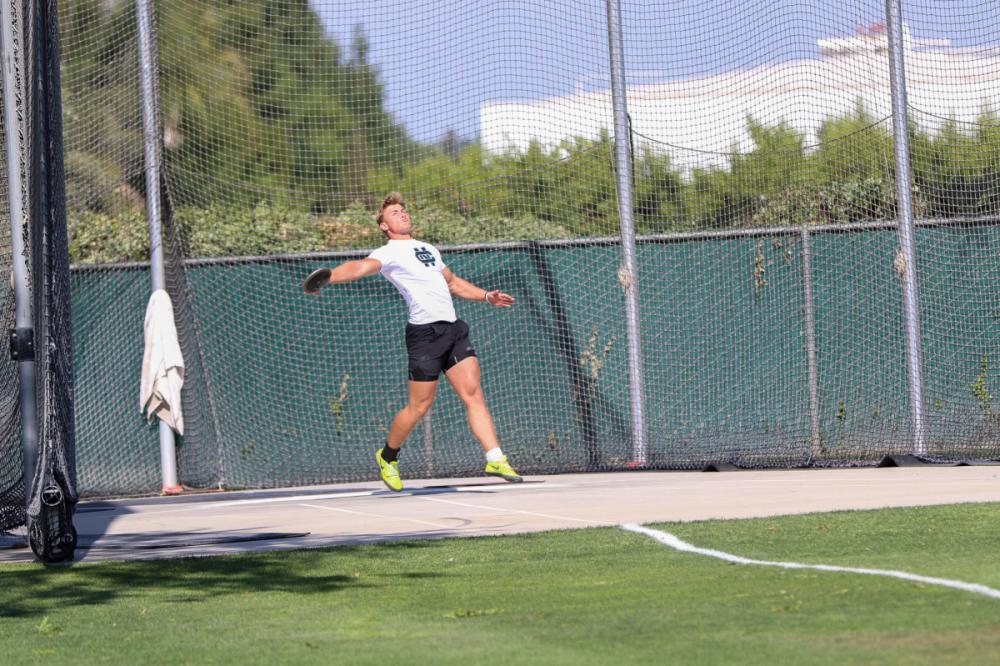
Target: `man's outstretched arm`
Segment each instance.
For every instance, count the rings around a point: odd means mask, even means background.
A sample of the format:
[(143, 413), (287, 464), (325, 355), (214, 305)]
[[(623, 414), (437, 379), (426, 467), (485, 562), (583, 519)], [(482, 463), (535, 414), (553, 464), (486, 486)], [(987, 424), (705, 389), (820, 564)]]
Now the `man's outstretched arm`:
[(511, 307), (515, 302), (514, 297), (500, 290), (489, 291), (477, 286), (472, 283), (457, 276), (450, 269), (445, 268), (443, 273), (448, 285), (450, 293), (454, 296), (469, 300), (483, 301), (498, 307)]
[(329, 277), (325, 283), (321, 283), (313, 289), (306, 289), (306, 293), (312, 295), (318, 295), (321, 287), (331, 284), (339, 284), (352, 281), (378, 273), (381, 269), (382, 263), (376, 259), (366, 258), (364, 259), (347, 261), (330, 270)]

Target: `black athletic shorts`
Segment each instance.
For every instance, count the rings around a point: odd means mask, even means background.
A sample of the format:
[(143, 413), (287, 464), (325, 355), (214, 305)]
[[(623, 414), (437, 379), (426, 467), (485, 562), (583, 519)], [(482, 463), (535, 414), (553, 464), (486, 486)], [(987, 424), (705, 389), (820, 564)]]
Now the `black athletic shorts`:
[(459, 319), (454, 322), (441, 321), (417, 325), (408, 323), (406, 327), (406, 341), (409, 359), (408, 368), (410, 381), (437, 381), (441, 372), (445, 372), (461, 361), (476, 354), (468, 339), (469, 327), (464, 321)]

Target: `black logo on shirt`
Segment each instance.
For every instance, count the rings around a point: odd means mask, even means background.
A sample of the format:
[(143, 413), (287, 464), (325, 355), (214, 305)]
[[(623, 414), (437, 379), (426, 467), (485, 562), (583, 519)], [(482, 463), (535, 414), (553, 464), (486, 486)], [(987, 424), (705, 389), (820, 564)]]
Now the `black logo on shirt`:
[(435, 265), (436, 261), (433, 253), (426, 249), (426, 247), (421, 247), (419, 248), (414, 248), (416, 258), (428, 267)]

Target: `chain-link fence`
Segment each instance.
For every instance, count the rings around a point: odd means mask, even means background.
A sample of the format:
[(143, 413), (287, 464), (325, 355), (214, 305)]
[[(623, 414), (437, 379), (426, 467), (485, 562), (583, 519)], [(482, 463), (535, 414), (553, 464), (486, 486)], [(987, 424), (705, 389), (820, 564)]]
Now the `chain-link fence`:
[[(375, 277), (305, 298), (300, 281), (312, 268), (365, 255), (382, 242), (372, 210), (390, 189), (404, 192), (421, 240), (440, 245), (451, 269), (480, 286), (508, 290), (520, 301), (510, 312), (459, 302), (483, 367), (483, 385), (505, 449), (524, 473), (652, 467), (697, 468), (712, 463), (766, 466), (873, 464), (886, 454), (915, 452), (903, 286), (908, 267), (900, 248), (889, 36), (885, 2), (620, 2), (623, 87), (633, 168), (629, 179), (636, 244), (637, 340), (626, 325), (630, 274), (623, 274), (613, 89), (608, 2), (353, 2), (159, 0), (154, 6), (167, 277), (186, 359), (185, 435), (177, 441), (181, 480), (190, 486), (261, 487), (372, 478), (372, 456), (406, 397), (403, 302), (387, 282)], [(1000, 117), (1000, 8), (983, 0), (908, 0), (898, 27), (905, 70), (923, 375), (921, 455), (938, 460), (992, 459), (1000, 456), (1000, 414), (997, 403), (1000, 330)], [(89, 495), (156, 491), (159, 481), (158, 437), (137, 406), (143, 317), (150, 286), (136, 8), (132, 2), (62, 1), (61, 10), (67, 187), (70, 222), (80, 488)], [(408, 476), (476, 474), (480, 459), (459, 400), (443, 387), (429, 417), (411, 436), (402, 458)], [(631, 347), (641, 360), (645, 440), (635, 437)]]

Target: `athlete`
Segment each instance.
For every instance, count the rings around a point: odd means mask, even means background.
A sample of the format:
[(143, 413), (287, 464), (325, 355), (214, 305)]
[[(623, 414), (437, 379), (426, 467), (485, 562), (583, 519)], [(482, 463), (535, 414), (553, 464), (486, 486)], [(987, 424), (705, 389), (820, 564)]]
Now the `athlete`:
[[(344, 262), (331, 270), (326, 284), (341, 284), (380, 273), (398, 289), (406, 301), (410, 313), (405, 333), (408, 355), (409, 403), (395, 416), (385, 446), (375, 454), (382, 481), (394, 492), (403, 488), (398, 459), (401, 446), (417, 423), (427, 412), (435, 398), (439, 377), (442, 372), (465, 405), (471, 430), (481, 444), (486, 456), (485, 473), (515, 483), (523, 478), (513, 469), (500, 447), (495, 427), (480, 384), (480, 365), (468, 337), (470, 327), (456, 316), (452, 296), (483, 302), (496, 307), (510, 307), (516, 302), (512, 296), (499, 290), (487, 291), (457, 276), (444, 263), (440, 253), (433, 245), (413, 239), (411, 220), (400, 193), (392, 192), (385, 198), (375, 219), (388, 242), (363, 259)], [(321, 285), (305, 292), (318, 295)]]

